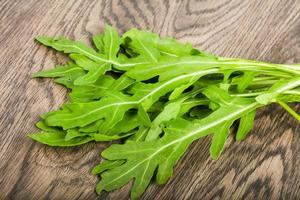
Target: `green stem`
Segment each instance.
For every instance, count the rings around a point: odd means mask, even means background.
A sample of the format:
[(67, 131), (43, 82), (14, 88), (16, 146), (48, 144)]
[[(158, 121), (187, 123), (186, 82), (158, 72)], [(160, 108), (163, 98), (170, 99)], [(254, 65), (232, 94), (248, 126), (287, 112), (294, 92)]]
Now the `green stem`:
[[(250, 97), (257, 96), (266, 92), (266, 90), (262, 90), (264, 91), (253, 92), (249, 91), (248, 93), (242, 93), (234, 94), (236, 93), (230, 94), (231, 96), (244, 97)], [(282, 93), (283, 94), (289, 94), (300, 95), (300, 91), (298, 90), (288, 90)]]
[(296, 119), (300, 122), (300, 115), (297, 113), (284, 102), (279, 100), (277, 101), (280, 106), (281, 106), (289, 113)]

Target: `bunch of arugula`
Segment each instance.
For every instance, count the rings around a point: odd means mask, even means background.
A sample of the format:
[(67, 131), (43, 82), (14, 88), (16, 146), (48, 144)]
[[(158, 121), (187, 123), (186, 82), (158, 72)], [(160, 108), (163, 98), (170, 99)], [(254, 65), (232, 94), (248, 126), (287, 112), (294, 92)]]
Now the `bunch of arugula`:
[(210, 148), (211, 157), (216, 160), (222, 151), (231, 127), (235, 121), (239, 122), (235, 139), (243, 140), (252, 128), (257, 109), (272, 103), (278, 103), (300, 122), (300, 116), (287, 105), (288, 102), (300, 102), (300, 65), (272, 64), (263, 62), (219, 57), (197, 50), (189, 44), (183, 44), (171, 38), (161, 38), (157, 35), (150, 32), (131, 29), (121, 36), (117, 32), (113, 27), (106, 25), (103, 34), (93, 36), (93, 40), (96, 50), (87, 46), (83, 43), (62, 38), (37, 37), (38, 42), (69, 55), (71, 61), (65, 66), (57, 66), (53, 69), (35, 73), (32, 77), (53, 77), (56, 82), (70, 89), (69, 102), (63, 105), (60, 110), (50, 112), (42, 116), (41, 121), (36, 124), (40, 132), (28, 135), (34, 140), (52, 146), (72, 146), (79, 145), (92, 141), (111, 141), (123, 138), (122, 144), (113, 144), (102, 152), (103, 161), (92, 170), (92, 174), (101, 174), (101, 180), (95, 189), (99, 193), (103, 190), (110, 191), (121, 187), (132, 179), (135, 179), (131, 191), (131, 198), (135, 199), (143, 193), (154, 176), (159, 184), (164, 184), (172, 175), (173, 167), (193, 141), (208, 135), (212, 135), (212, 142)]

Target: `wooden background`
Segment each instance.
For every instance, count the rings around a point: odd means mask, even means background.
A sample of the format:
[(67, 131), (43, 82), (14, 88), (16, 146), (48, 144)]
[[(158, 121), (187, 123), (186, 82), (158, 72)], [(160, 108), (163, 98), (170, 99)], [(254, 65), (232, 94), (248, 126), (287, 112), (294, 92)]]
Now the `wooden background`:
[[(89, 173), (90, 168), (100, 161), (99, 154), (109, 143), (92, 143), (74, 148), (53, 148), (38, 144), (27, 138), (25, 134), (36, 131), (34, 124), (42, 113), (58, 108), (66, 99), (65, 90), (48, 79), (30, 80), (30, 74), (39, 70), (53, 67), (54, 63), (64, 63), (64, 56), (38, 44), (33, 39), (38, 35), (62, 35), (88, 42), (91, 35), (102, 31), (104, 22), (110, 23), (122, 32), (132, 27), (147, 29), (165, 36), (171, 36), (183, 41), (190, 42), (200, 49), (222, 56), (249, 58), (281, 63), (291, 63), (300, 62), (300, 0), (294, 0), (146, 0), (126, 1), (116, 0), (112, 1), (80, 0), (0, 0), (0, 151), (0, 199), (117, 199), (129, 199), (130, 184), (117, 191), (97, 196), (93, 190), (98, 178)], [(248, 139), (238, 143), (231, 138), (225, 151), (217, 162), (209, 158), (209, 137), (194, 143), (176, 167), (174, 177), (164, 186), (151, 185), (141, 199), (266, 199), (300, 199), (300, 124), (275, 104), (266, 109), (260, 110), (256, 120), (255, 127)], [(300, 106), (294, 105), (298, 112), (300, 112)]]

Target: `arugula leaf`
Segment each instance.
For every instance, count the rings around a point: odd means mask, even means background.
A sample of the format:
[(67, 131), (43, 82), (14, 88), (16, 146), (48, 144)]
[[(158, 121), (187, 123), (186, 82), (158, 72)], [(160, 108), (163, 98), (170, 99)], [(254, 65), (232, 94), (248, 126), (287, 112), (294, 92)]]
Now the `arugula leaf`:
[(246, 135), (252, 130), (254, 122), (255, 114), (256, 113), (255, 110), (251, 112), (250, 112), (243, 116), (242, 116), (240, 120), (239, 125), (236, 136), (236, 140), (241, 140), (245, 139)]
[(274, 101), (276, 101), (276, 97), (286, 91), (300, 86), (300, 78), (296, 78), (288, 80), (281, 80), (279, 81), (270, 88), (268, 92), (260, 95), (256, 97), (256, 100), (260, 103), (265, 105)]
[(108, 59), (111, 60), (115, 60), (117, 59), (117, 55), (119, 51), (120, 45), (122, 41), (118, 34), (117, 30), (111, 26), (107, 24), (105, 24), (105, 26), (104, 33), (102, 38), (103, 46), (103, 53), (108, 55)]
[(129, 132), (129, 133), (121, 135), (114, 135), (98, 134), (100, 133), (92, 135), (94, 136), (94, 140), (97, 141), (109, 141), (118, 140), (118, 139), (127, 137), (135, 133), (133, 132)]
[(136, 53), (143, 57), (143, 59), (148, 59), (153, 62), (158, 62), (159, 52), (156, 46), (156, 42), (154, 41), (158, 40), (158, 36), (150, 32), (142, 31), (136, 30), (138, 29), (133, 28), (125, 33), (123, 36), (123, 40), (125, 41), (125, 45), (130, 49)]
[(47, 70), (38, 72), (33, 74), (32, 77), (62, 77), (69, 76), (73, 74), (78, 74), (78, 73), (82, 74), (83, 72), (83, 70), (78, 66), (72, 63), (69, 63), (68, 66), (66, 66), (56, 65), (54, 69)]
[(70, 57), (71, 58), (75, 61), (77, 65), (88, 71), (86, 75), (78, 77), (74, 82), (75, 85), (89, 85), (96, 82), (99, 78), (100, 76), (104, 75), (105, 72), (111, 70), (111, 68), (110, 64), (104, 63), (97, 63), (93, 61), (82, 55), (76, 54), (71, 54)]
[(124, 94), (115, 92), (106, 97), (103, 98), (99, 101), (90, 102), (86, 103), (71, 103), (66, 105), (67, 109), (60, 110), (52, 113), (50, 116), (46, 116), (45, 119), (46, 123), (51, 126), (60, 126), (65, 129), (77, 127), (82, 127), (91, 123), (99, 119), (105, 118), (105, 127), (112, 127), (116, 122), (120, 121), (123, 117), (125, 112), (130, 109), (135, 107), (135, 102), (130, 101), (130, 98)]
[(166, 105), (162, 111), (162, 112), (158, 114), (158, 115), (153, 121), (150, 128), (145, 140), (149, 141), (152, 140), (157, 139), (160, 133), (161, 134), (162, 132), (162, 127), (159, 126), (164, 122), (171, 121), (169, 120), (175, 119), (179, 116), (181, 105), (183, 102), (183, 100), (181, 99), (177, 100), (179, 101), (172, 102)]
[(221, 153), (223, 149), (227, 138), (230, 132), (230, 128), (232, 124), (232, 121), (228, 121), (230, 122), (225, 122), (222, 126), (217, 129), (215, 134), (213, 134), (212, 143), (210, 149), (210, 154), (212, 158), (216, 160), (219, 156)]
[(138, 119), (142, 125), (147, 126), (149, 126), (147, 127), (151, 126), (151, 121), (149, 117), (149, 116), (144, 108), (140, 105), (138, 108), (138, 113), (137, 113), (138, 115)]
[(106, 160), (104, 161), (100, 164), (96, 166), (92, 169), (92, 174), (99, 174), (105, 171), (106, 170), (112, 169), (118, 167), (125, 162), (122, 160), (112, 161)]
[(44, 144), (46, 144), (50, 146), (74, 146), (83, 144), (89, 142), (93, 140), (93, 138), (89, 136), (81, 137), (77, 137), (67, 140), (65, 140), (66, 133), (62, 132), (50, 132), (42, 131), (38, 133), (27, 134), (29, 135), (27, 136), (34, 140)]
[(176, 57), (188, 55), (195, 55), (200, 54), (205, 52), (201, 52), (198, 50), (193, 48), (191, 44), (188, 43), (184, 44), (179, 43), (179, 42), (172, 38), (163, 38), (157, 40), (157, 47), (162, 55), (168, 55), (166, 56)]
[(97, 62), (107, 62), (107, 60), (101, 56), (101, 55), (91, 48), (90, 48), (83, 43), (70, 40), (63, 37), (56, 38), (52, 38), (43, 36), (40, 36), (36, 38), (39, 42), (47, 46), (49, 46), (59, 51), (63, 51), (65, 53), (74, 53), (81, 54), (88, 57), (93, 60)]
[(243, 92), (253, 81), (253, 78), (254, 80), (256, 73), (254, 72), (250, 72), (248, 71), (244, 73), (243, 77), (239, 83), (237, 88), (239, 92)]

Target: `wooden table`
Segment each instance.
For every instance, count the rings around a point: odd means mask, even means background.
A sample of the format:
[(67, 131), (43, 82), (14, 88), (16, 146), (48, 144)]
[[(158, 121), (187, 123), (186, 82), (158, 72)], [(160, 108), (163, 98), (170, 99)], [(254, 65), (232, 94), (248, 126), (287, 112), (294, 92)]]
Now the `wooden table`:
[[(99, 153), (110, 144), (104, 143), (93, 143), (73, 148), (52, 148), (31, 141), (26, 134), (37, 130), (34, 125), (40, 115), (47, 111), (56, 109), (66, 100), (64, 88), (47, 79), (31, 80), (30, 75), (38, 70), (52, 68), (55, 63), (63, 63), (66, 57), (36, 43), (33, 39), (39, 35), (62, 35), (84, 41), (89, 41), (91, 35), (102, 31), (105, 21), (117, 27), (122, 33), (132, 27), (151, 30), (163, 36), (171, 36), (185, 42), (190, 42), (200, 49), (222, 56), (248, 58), (280, 63), (294, 63), (300, 61), (300, 0), (192, 0), (188, 1), (158, 0), (115, 1), (77, 0), (68, 1), (62, 0), (0, 0), (0, 156), (0, 199), (128, 199), (130, 184), (115, 192), (103, 193), (100, 197), (95, 194), (94, 187), (98, 179), (89, 173), (90, 168), (100, 161)], [(141, 199), (278, 199), (300, 199), (300, 124), (278, 106), (272, 105), (258, 113), (254, 130), (244, 142), (235, 142), (231, 137), (224, 152), (218, 161), (214, 161), (208, 156), (210, 137), (194, 142), (176, 167), (173, 178), (163, 187), (152, 183)], [(295, 105), (293, 107), (300, 111), (300, 107)]]

